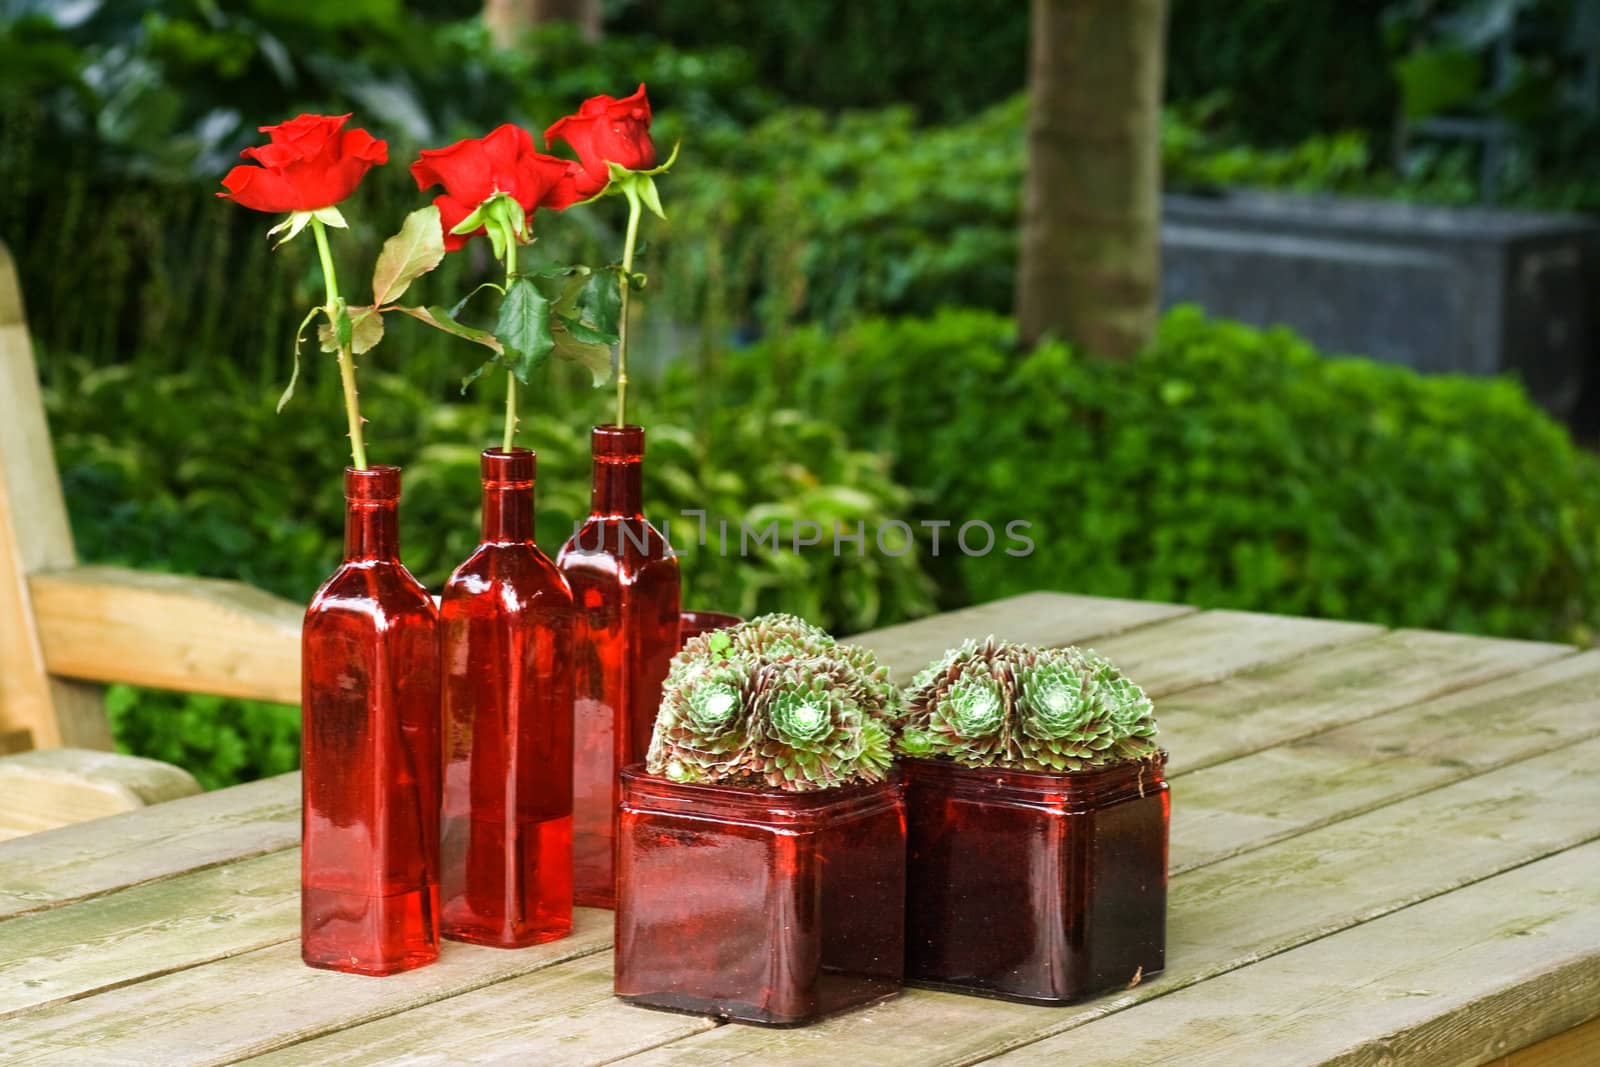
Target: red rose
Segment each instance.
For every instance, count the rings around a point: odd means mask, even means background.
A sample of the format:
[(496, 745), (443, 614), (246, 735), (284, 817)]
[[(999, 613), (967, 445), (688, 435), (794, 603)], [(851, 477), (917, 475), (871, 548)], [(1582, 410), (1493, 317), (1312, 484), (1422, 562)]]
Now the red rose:
[(422, 190), (440, 184), (446, 191), (432, 201), (438, 206), (447, 250), (458, 250), (473, 236), (486, 232), (481, 228), (470, 234), (453, 234), (449, 232), (484, 201), (497, 193), (511, 194), (530, 219), (538, 206), (566, 206), (550, 203), (549, 196), (566, 175), (569, 162), (537, 151), (529, 131), (506, 123), (482, 138), (463, 140), (442, 149), (424, 150), (409, 169)]
[(387, 144), (361, 129), (341, 130), (350, 115), (328, 116), (306, 114), (279, 125), (260, 127), (260, 131), (269, 135), (270, 144), (246, 148), (240, 155), (262, 165), (234, 167), (221, 181), (228, 191), (216, 194), (252, 209), (272, 213), (314, 210), (331, 206), (348, 197), (373, 165), (387, 163)]
[(586, 199), (600, 192), (611, 179), (607, 163), (615, 163), (629, 170), (647, 170), (656, 164), (656, 152), (649, 133), (651, 113), (645, 85), (641, 83), (635, 93), (620, 100), (604, 95), (593, 97), (583, 103), (577, 114), (560, 119), (546, 130), (545, 138), (553, 146), (558, 140), (567, 143), (578, 155), (579, 166), (571, 175), (579, 199)]

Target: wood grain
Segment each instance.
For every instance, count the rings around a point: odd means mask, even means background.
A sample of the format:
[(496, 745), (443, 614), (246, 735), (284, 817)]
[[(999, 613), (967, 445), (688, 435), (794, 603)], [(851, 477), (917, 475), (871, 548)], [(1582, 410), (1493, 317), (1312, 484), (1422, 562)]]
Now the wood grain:
[(201, 788), (188, 772), (163, 762), (116, 753), (70, 748), (32, 751), (0, 759), (0, 840), (139, 809), (148, 805), (199, 793)]
[(1005, 1067), (1085, 1062), (1110, 1066), (1178, 1062), (1197, 1067), (1272, 1067), (1304, 1063), (1367, 1067), (1399, 1063), (1474, 1064), (1575, 1025), (1600, 1012), (1600, 895), (1600, 843), (1564, 852), (1126, 1011), (1110, 1016), (989, 1061)]
[(17, 1013), (299, 938), (299, 849), (292, 849), (191, 872), (89, 900), (0, 923), (0, 1019)]
[[(1358, 722), (1183, 776), (1174, 787), (1171, 863), (1174, 872), (1194, 868), (1496, 768), (1600, 735), (1600, 650), (1566, 658), (1476, 688)], [(1175, 736), (1170, 742), (1180, 749), (1184, 740)]]
[(1200, 612), (1094, 643), (1094, 648), (1114, 662), (1156, 699), (1190, 687), (1217, 682), (1246, 670), (1299, 657), (1326, 648), (1376, 637), (1386, 632), (1383, 627), (1369, 624), (1221, 610)]
[(774, 1031), (728, 1025), (623, 1061), (635, 1067), (773, 1062), (792, 1067), (830, 1067), (857, 1060), (887, 1067), (949, 1067), (976, 1062), (1228, 972), (1600, 837), (1600, 784), (1591, 770), (1600, 758), (1600, 741), (1591, 741), (1477, 776), (1388, 807), (1173, 878), (1170, 891), (1167, 971), (1126, 991), (1067, 1008), (1042, 1008), (915, 989), (874, 1009), (830, 1018), (804, 1030)]
[(66, 745), (110, 750), (111, 739), (98, 689), (50, 677), (40, 640), (27, 579), (35, 571), (74, 566), (75, 552), (40, 392), (34, 358), (12, 255), (0, 242), (0, 397), (6, 412), (0, 420), (0, 734), (9, 735), (8, 750)]
[(46, 1007), (6, 1021), (7, 1054), (29, 1063), (81, 1065), (89, 1048), (96, 1063), (222, 1064), (284, 1047), (478, 989), (607, 948), (611, 937), (612, 913), (577, 908), (574, 933), (563, 940), (516, 951), (447, 942), (437, 963), (380, 979), (307, 968), (301, 961), (298, 941), (275, 945), (114, 989), (83, 999)]
[(95, 566), (32, 575), (29, 584), (46, 664), (57, 675), (108, 682), (125, 682), (158, 688), (300, 704), (300, 630), (304, 607), (241, 583)]
[(635, 1008), (612, 997), (612, 955), (605, 951), (306, 1042), (248, 1061), (253, 1067), (336, 1064), (348, 1067), (404, 1062), (408, 1065), (530, 1063), (545, 1067), (573, 1067), (607, 1062), (716, 1027), (711, 1019)]
[(207, 794), (171, 801), (143, 810), (19, 838), (0, 844), (0, 919), (53, 907), (221, 863), (298, 846), (300, 830), (299, 774), (293, 773)]
[(1016, 596), (856, 635), (848, 640), (873, 650), (890, 668), (896, 680), (904, 685), (929, 661), (969, 639), (981, 639), (991, 635), (1007, 640), (1051, 646), (1073, 644), (1189, 614), (1195, 610), (1188, 606), (1042, 592)]
[(1218, 682), (1165, 696), (1156, 707), (1163, 738), (1170, 751), (1169, 774), (1177, 775), (1309, 736), (1321, 731), (1477, 685), (1575, 653), (1573, 646), (1483, 638), (1419, 630), (1401, 630), (1251, 670)]

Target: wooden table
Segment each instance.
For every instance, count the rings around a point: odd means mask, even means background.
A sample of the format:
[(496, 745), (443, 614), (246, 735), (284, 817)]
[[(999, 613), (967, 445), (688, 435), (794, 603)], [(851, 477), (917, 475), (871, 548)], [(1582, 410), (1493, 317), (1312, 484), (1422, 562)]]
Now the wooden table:
[(1132, 989), (1071, 1007), (1044, 1008), (924, 991), (802, 1030), (769, 1030), (635, 1008), (611, 998), (610, 913), (581, 910), (572, 937), (519, 952), (447, 943), (438, 964), (392, 978), (368, 979), (306, 969), (297, 958), (298, 778), (290, 775), (0, 844), (0, 1059), (38, 1063), (371, 1063), (684, 1064), (1106, 1064), (1483, 1063), (1571, 1030), (1505, 1062), (1600, 1063), (1600, 1003), (1600, 651), (1375, 626), (1038, 593), (862, 636), (901, 676), (961, 637), (988, 634), (1047, 643), (1092, 643), (1153, 692), (1174, 774), (1168, 969)]

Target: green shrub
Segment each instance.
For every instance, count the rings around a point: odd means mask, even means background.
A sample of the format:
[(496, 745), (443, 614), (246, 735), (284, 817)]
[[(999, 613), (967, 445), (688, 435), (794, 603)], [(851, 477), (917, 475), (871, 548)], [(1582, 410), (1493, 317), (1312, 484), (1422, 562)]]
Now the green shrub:
[[(338, 398), (333, 374), (317, 374), (282, 416), (273, 414), (273, 392), (237, 382), (220, 366), (209, 375), (142, 376), (132, 367), (93, 368), (81, 361), (55, 360), (47, 402), (78, 549), (87, 561), (240, 579), (303, 603), (337, 563), (341, 547), (343, 442), (337, 431)], [(697, 394), (684, 391), (640, 410), (649, 428), (646, 492), (648, 514), (667, 522), (683, 562), (686, 606), (753, 614), (786, 610), (846, 632), (900, 620), (932, 611), (931, 585), (919, 556), (842, 558), (826, 543), (799, 553), (765, 544), (740, 557), (739, 522), (761, 530), (776, 520), (782, 544), (793, 545), (795, 521), (875, 525), (910, 508), (910, 495), (890, 479), (883, 458), (850, 448), (839, 429), (792, 411), (721, 409), (696, 412)], [(440, 405), (432, 390), (367, 366), (361, 392), (373, 459), (405, 467), (401, 528), (403, 556), (418, 577), (435, 589), (478, 541), (478, 448), (498, 440), (498, 412), (490, 391), (474, 401)], [(293, 769), (298, 757), (298, 711), (249, 701), (142, 691), (119, 685), (108, 704), (118, 742), (127, 750), (187, 766), (208, 787)], [(583, 393), (561, 418), (536, 413), (525, 418), (521, 440), (540, 451), (537, 527), (547, 551), (554, 552), (588, 508), (588, 426), (602, 418), (604, 395)], [(715, 535), (703, 547), (685, 510), (705, 510), (714, 535), (723, 519), (733, 530), (726, 554)], [(530, 412), (555, 407), (548, 393), (524, 404)]]
[(775, 362), (794, 369), (793, 405), (827, 413), (849, 429), (854, 443), (892, 455), (896, 477), (923, 492), (923, 516), (956, 522), (1030, 520), (1033, 555), (939, 556), (946, 597), (988, 599), (1041, 588), (1533, 638), (1588, 641), (1600, 624), (1600, 466), (1508, 381), (1428, 376), (1360, 359), (1325, 359), (1294, 334), (1205, 319), (1191, 308), (1168, 315), (1150, 352), (1125, 364), (1083, 358), (1058, 343), (1017, 353), (1009, 320), (982, 312), (950, 311), (925, 320), (868, 320), (836, 334), (812, 327), (752, 350), (731, 363), (726, 404), (761, 394)]

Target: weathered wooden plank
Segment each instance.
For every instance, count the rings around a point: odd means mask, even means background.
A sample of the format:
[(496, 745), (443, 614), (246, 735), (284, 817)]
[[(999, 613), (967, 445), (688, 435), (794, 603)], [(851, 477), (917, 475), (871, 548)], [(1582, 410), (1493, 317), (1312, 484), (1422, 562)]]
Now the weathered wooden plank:
[(1338, 726), (1476, 685), (1576, 653), (1572, 646), (1485, 638), (1429, 631), (1399, 630), (1370, 641), (1362, 641), (1248, 671), (1219, 682), (1164, 696), (1157, 709), (1163, 737), (1170, 741), (1169, 775), (1189, 772)]
[(292, 849), (208, 868), (0, 923), (0, 1018), (297, 938), (299, 934), (299, 849)]
[(139, 809), (151, 804), (200, 793), (200, 786), (188, 772), (167, 763), (123, 754), (83, 749), (63, 748), (31, 751), (0, 759), (0, 840)]
[(144, 810), (22, 837), (0, 844), (0, 919), (62, 904), (232, 860), (282, 850), (299, 844), (300, 820), (299, 774), (294, 773), (197, 796), (170, 801)]
[(637, 1009), (612, 997), (612, 955), (607, 952), (579, 959), (309, 1041), (248, 1061), (254, 1067), (337, 1064), (347, 1067), (369, 1064), (493, 1064), (515, 1062), (561, 1067), (606, 1063), (716, 1026), (705, 1018)]
[(0, 242), (0, 398), (4, 398), (5, 414), (0, 420), (0, 734), (7, 737), (6, 751), (67, 745), (110, 750), (111, 736), (97, 688), (49, 676), (26, 577), (40, 570), (73, 566), (75, 553), (39, 387), (35, 363), (13, 260), (9, 250)]
[(803, 1030), (773, 1031), (728, 1025), (626, 1060), (631, 1065), (714, 1065), (742, 1061), (827, 1066), (856, 1061), (912, 1067), (970, 1064), (1188, 986), (1600, 837), (1600, 780), (1592, 771), (1600, 757), (1600, 741), (1589, 741), (1473, 777), (1402, 802), (1173, 878), (1170, 889), (1167, 971), (1122, 993), (1066, 1008), (1047, 1009), (915, 989), (883, 1006), (830, 1019)]
[(849, 639), (876, 652), (890, 668), (897, 681), (906, 684), (916, 672), (941, 653), (970, 639), (994, 636), (1008, 640), (1045, 645), (1065, 645), (1109, 635), (1193, 613), (1189, 606), (1044, 592), (1011, 597), (857, 635)]
[(380, 980), (309, 968), (300, 962), (298, 941), (275, 945), (28, 1013), (6, 1020), (6, 1054), (28, 1063), (82, 1065), (89, 1049), (95, 1063), (220, 1064), (268, 1052), (500, 982), (609, 947), (612, 913), (578, 908), (573, 935), (559, 941), (514, 951), (448, 942), (437, 963)]
[(1252, 668), (1300, 657), (1319, 650), (1371, 638), (1386, 632), (1380, 625), (1222, 610), (1197, 613), (1093, 643), (1096, 650), (1111, 659), (1155, 698), (1182, 690), (1219, 681)]
[[(1433, 701), (1381, 715), (1186, 775), (1174, 789), (1171, 863), (1174, 872), (1197, 867), (1510, 763), (1600, 735), (1600, 651), (1591, 651)], [(1183, 738), (1171, 739), (1181, 749)]]
[(1488, 1067), (1591, 1067), (1600, 1062), (1600, 1018), (1597, 1018), (1525, 1047), (1493, 1061)]
[(1570, 850), (1105, 1018), (988, 1061), (1006, 1067), (1092, 1061), (1109, 1066), (1176, 1062), (1223, 1067), (1317, 1063), (1352, 1067), (1398, 1063), (1475, 1064), (1578, 1024), (1600, 1009), (1600, 843)]
[(139, 571), (115, 567), (90, 566), (37, 574), (28, 579), (40, 640), (49, 671), (60, 676), (298, 704), (300, 700), (300, 630), (304, 607), (239, 582)]

